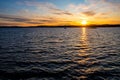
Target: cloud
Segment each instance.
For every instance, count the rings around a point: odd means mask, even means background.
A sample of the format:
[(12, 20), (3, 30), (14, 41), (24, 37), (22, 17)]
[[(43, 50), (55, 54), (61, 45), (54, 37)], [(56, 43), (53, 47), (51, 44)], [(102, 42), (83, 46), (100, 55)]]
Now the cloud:
[(50, 11), (54, 14), (61, 15), (73, 15), (73, 14), (67, 11), (65, 11), (58, 9), (55, 8)]
[(71, 15), (73, 14), (68, 11), (59, 9), (60, 8), (56, 8), (58, 7), (52, 3), (48, 2), (43, 2), (29, 1), (24, 1), (23, 4), (27, 6), (31, 6), (36, 8), (36, 10), (44, 12), (45, 14), (49, 13), (59, 15)]
[(15, 24), (11, 23), (5, 22), (0, 22), (0, 27), (3, 26), (12, 26), (10, 25), (14, 26), (19, 25), (17, 24), (13, 23)]
[(82, 12), (87, 10), (88, 12), (88, 10), (91, 11), (96, 11), (94, 12), (99, 11), (104, 11), (104, 12), (109, 10), (110, 11), (117, 10), (115, 11), (120, 11), (119, 9), (120, 7), (120, 0), (86, 0), (86, 3), (85, 4), (81, 4), (75, 5), (77, 4), (70, 4), (69, 7), (71, 10), (76, 10), (76, 12), (80, 12), (81, 11)]
[(24, 23), (37, 24), (41, 24), (45, 22), (47, 22), (47, 20), (43, 20), (39, 19), (41, 20), (34, 19), (30, 19), (16, 16), (10, 15), (6, 15), (0, 14), (0, 18), (7, 21), (14, 22)]
[[(2, 12), (1, 11), (0, 18), (1, 19), (0, 23), (4, 24), (4, 23), (8, 24), (8, 25), (12, 23), (13, 24), (15, 23), (16, 25), (21, 24), (27, 24), (31, 25), (48, 24), (67, 24), (71, 23), (74, 24), (74, 22), (78, 22), (78, 23), (83, 19), (87, 19), (88, 21), (93, 19), (94, 20), (98, 19), (98, 16), (100, 20), (110, 19), (115, 20), (120, 18), (119, 13), (120, 15), (120, 0), (85, 0), (85, 3), (76, 4), (72, 3), (69, 3), (69, 4), (62, 7), (58, 5), (56, 5), (51, 2), (45, 2), (48, 0), (41, 2), (43, 1), (37, 0), (22, 0), (24, 1), (19, 1), (21, 2), (17, 4), (20, 6), (24, 6), (25, 7), (21, 9), (14, 14), (12, 15), (5, 15), (10, 13), (2, 14)], [(7, 22), (4, 22), (5, 20)], [(64, 7), (67, 6), (69, 7)], [(2, 20), (3, 22), (1, 22)], [(20, 15), (22, 16), (19, 16)]]
[(32, 6), (44, 8), (49, 8), (47, 9), (52, 8), (57, 7), (53, 4), (48, 2), (43, 2), (31, 1), (25, 1), (22, 3), (28, 6)]
[(3, 25), (14, 25), (12, 26), (26, 24), (31, 26), (32, 25), (46, 25), (50, 24), (48, 25), (56, 24), (57, 25), (63, 23), (63, 24), (68, 23), (70, 23), (70, 21), (61, 19), (60, 18), (46, 17), (42, 17), (42, 16), (37, 18), (31, 19), (33, 18), (27, 18), (18, 16), (10, 15), (0, 14), (0, 19), (2, 19), (2, 21), (0, 23), (1, 25), (5, 24)]
[[(97, 8), (99, 10), (99, 9), (106, 9), (107, 10), (107, 9), (110, 9), (113, 10), (114, 8), (117, 8), (119, 10), (120, 7), (120, 0), (100, 0), (98, 1), (98, 0), (87, 0), (89, 4), (93, 4), (94, 5), (93, 8)], [(106, 9), (106, 8), (108, 8)]]
[[(43, 24), (48, 21), (39, 20), (35, 19), (30, 19), (16, 16), (6, 15), (1, 15), (0, 13), (0, 18), (7, 22), (7, 24), (11, 24), (12, 22), (13, 26), (16, 22), (18, 24), (19, 22), (19, 26), (21, 24), (37, 24), (35, 25), (39, 24)], [(5, 23), (5, 25), (6, 25), (6, 24)]]
[(10, 21), (23, 22), (29, 21), (29, 19), (25, 19), (25, 18), (18, 17), (11, 15), (6, 15), (0, 14), (0, 18), (3, 19)]
[(93, 16), (97, 14), (93, 11), (86, 11), (81, 13), (84, 14), (86, 16)]
[(120, 0), (86, 0), (85, 4), (81, 4), (81, 3), (77, 5), (72, 3), (68, 5), (68, 8), (70, 12), (75, 13), (73, 15), (79, 16), (83, 18), (85, 18), (86, 16), (87, 19), (96, 18), (97, 16), (100, 17), (98, 16), (102, 17), (106, 17), (113, 18), (115, 15), (119, 17), (120, 12), (119, 8), (120, 10)]
[(107, 2), (116, 3), (120, 3), (120, 0), (104, 0)]

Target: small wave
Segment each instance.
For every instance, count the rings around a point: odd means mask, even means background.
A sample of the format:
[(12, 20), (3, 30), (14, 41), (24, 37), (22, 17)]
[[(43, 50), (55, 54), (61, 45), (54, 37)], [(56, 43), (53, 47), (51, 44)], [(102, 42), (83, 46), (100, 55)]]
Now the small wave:
[(55, 72), (45, 71), (41, 69), (32, 69), (27, 71), (22, 70), (18, 72), (17, 71), (15, 72), (10, 72), (2, 71), (1, 69), (0, 73), (0, 77), (2, 78), (6, 78), (10, 79), (8, 78), (13, 79), (22, 79), (34, 77), (40, 77), (38, 78), (43, 77), (47, 77), (45, 78), (50, 77), (52, 77), (57, 78), (61, 76), (64, 76), (66, 74), (61, 71), (57, 72)]

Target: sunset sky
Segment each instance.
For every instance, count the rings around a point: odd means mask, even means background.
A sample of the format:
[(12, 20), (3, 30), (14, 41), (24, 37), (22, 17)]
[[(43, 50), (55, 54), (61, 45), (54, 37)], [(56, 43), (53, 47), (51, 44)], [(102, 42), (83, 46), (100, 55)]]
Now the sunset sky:
[(87, 21), (88, 24), (120, 24), (120, 0), (0, 0), (0, 26), (29, 26), (46, 25), (81, 25), (82, 20), (83, 21)]

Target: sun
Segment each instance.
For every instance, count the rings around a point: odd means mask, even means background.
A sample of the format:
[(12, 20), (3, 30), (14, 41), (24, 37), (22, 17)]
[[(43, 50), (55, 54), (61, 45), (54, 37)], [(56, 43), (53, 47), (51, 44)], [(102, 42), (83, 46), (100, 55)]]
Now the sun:
[(84, 20), (80, 23), (83, 25), (87, 25), (87, 21), (85, 20)]

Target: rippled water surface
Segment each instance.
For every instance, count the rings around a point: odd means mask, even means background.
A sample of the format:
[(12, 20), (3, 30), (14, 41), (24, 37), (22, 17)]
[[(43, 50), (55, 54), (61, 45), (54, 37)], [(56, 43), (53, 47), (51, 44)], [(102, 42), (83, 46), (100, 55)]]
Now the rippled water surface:
[(66, 28), (68, 29), (60, 28), (0, 28), (0, 76), (1, 80), (3, 79), (8, 80), (6, 79), (15, 80), (22, 80), (20, 79), (27, 80), (120, 80), (120, 28), (98, 28), (94, 29), (86, 28)]

